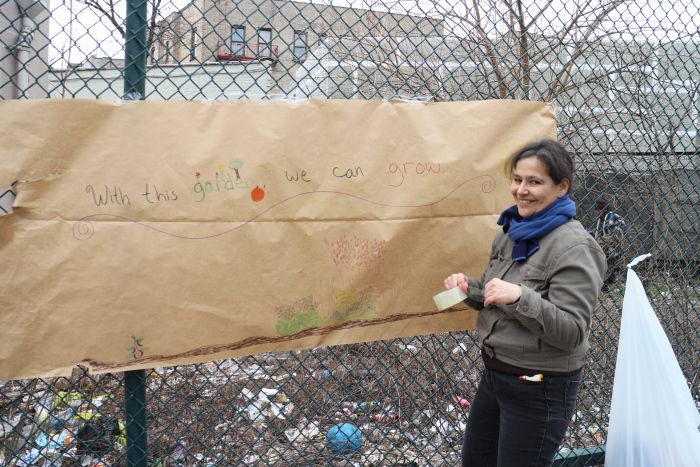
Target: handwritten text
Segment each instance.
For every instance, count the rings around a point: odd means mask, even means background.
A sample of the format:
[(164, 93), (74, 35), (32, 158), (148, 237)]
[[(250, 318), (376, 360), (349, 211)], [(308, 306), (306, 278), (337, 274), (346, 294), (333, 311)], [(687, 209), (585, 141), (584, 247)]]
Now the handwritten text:
[(436, 174), (440, 173), (441, 168), (439, 164), (406, 161), (408, 162), (398, 163), (393, 162), (389, 164), (388, 171), (392, 179), (389, 185), (393, 187), (401, 186), (409, 175), (423, 175)]

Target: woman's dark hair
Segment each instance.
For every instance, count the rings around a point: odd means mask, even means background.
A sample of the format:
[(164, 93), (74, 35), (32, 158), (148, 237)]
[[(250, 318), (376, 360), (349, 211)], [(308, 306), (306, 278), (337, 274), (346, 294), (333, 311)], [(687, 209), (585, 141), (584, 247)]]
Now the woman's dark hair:
[(569, 193), (572, 190), (574, 166), (573, 161), (568, 152), (562, 144), (552, 139), (543, 139), (527, 145), (516, 152), (506, 161), (505, 168), (507, 176), (510, 178), (518, 162), (523, 159), (534, 156), (539, 160), (547, 167), (548, 173), (555, 183), (558, 184), (565, 180), (569, 180)]

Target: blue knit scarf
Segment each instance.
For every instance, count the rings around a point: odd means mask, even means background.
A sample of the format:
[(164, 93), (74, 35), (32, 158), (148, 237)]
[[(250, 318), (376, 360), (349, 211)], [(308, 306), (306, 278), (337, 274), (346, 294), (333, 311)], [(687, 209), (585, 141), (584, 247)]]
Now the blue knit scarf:
[(503, 225), (503, 230), (514, 243), (512, 254), (512, 262), (523, 261), (539, 250), (539, 240), (553, 230), (565, 223), (576, 215), (576, 203), (566, 194), (556, 200), (544, 209), (526, 218), (522, 218), (517, 211), (517, 206), (512, 206), (503, 211), (498, 220), (498, 225)]

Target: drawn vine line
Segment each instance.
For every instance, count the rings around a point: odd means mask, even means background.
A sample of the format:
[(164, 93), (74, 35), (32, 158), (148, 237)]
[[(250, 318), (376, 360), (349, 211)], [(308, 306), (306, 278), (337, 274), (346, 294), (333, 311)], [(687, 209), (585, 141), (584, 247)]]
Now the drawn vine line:
[(256, 220), (277, 207), (294, 199), (303, 196), (320, 193), (340, 195), (356, 199), (376, 206), (398, 208), (421, 208), (435, 205), (449, 198), (464, 185), (479, 178), (488, 178), (481, 185), (481, 192), (490, 194), (495, 188), (495, 179), (487, 174), (464, 180), (444, 196), (430, 203), (411, 205), (396, 205), (374, 201), (354, 194), (331, 190), (315, 190), (298, 193), (285, 199), (278, 201), (248, 220), (243, 221), (237, 226), (219, 233), (205, 236), (187, 236), (174, 234), (127, 217), (114, 214), (104, 213), (92, 214), (77, 220), (73, 228), (73, 234), (76, 239), (84, 241), (90, 239), (94, 233), (94, 227), (88, 219), (103, 217), (132, 222), (146, 228), (171, 237), (188, 240), (199, 240), (215, 238), (235, 231)]
[(89, 365), (91, 369), (100, 371), (105, 370), (113, 370), (138, 365), (157, 363), (191, 357), (211, 355), (226, 351), (231, 351), (262, 344), (273, 344), (290, 341), (312, 336), (325, 335), (338, 330), (367, 327), (414, 318), (419, 318), (448, 313), (454, 313), (467, 310), (466, 308), (452, 309), (441, 311), (431, 311), (412, 314), (396, 314), (385, 317), (368, 320), (353, 320), (326, 327), (316, 327), (304, 329), (294, 334), (282, 336), (255, 336), (231, 343), (206, 346), (171, 355), (155, 355), (119, 362), (107, 362), (90, 359), (85, 359), (79, 363)]

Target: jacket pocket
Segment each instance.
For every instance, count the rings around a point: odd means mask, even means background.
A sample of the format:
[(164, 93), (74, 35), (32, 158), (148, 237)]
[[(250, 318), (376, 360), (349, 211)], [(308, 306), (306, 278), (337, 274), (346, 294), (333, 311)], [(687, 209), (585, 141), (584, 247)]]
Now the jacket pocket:
[(535, 291), (540, 292), (546, 291), (549, 285), (547, 274), (545, 270), (537, 266), (528, 264), (524, 266), (521, 272), (521, 284)]

